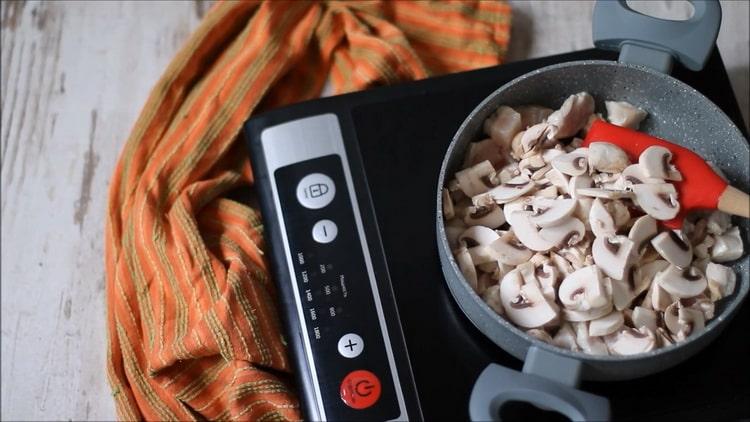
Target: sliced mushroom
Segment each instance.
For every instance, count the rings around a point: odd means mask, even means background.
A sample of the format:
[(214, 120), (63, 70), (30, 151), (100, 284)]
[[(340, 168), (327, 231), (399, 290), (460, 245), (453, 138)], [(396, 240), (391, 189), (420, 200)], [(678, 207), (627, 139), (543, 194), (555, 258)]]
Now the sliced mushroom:
[(634, 195), (630, 192), (625, 190), (613, 190), (598, 188), (579, 188), (575, 190), (579, 196), (583, 196), (596, 198), (611, 199), (631, 198)]
[(610, 334), (622, 327), (624, 323), (623, 312), (615, 311), (589, 322), (589, 336), (602, 336)]
[(505, 223), (505, 218), (502, 209), (494, 202), (487, 205), (473, 206), (468, 207), (466, 215), (464, 217), (464, 221), (468, 226), (479, 225), (493, 229), (499, 227)]
[(540, 227), (547, 227), (555, 225), (568, 218), (573, 212), (576, 206), (576, 202), (573, 198), (567, 199), (552, 199), (536, 197), (529, 203), (532, 207), (532, 211), (529, 217), (533, 223)]
[(558, 270), (562, 277), (566, 277), (571, 274), (575, 271), (574, 269), (567, 260), (558, 254), (554, 252), (550, 252), (549, 254), (552, 262)]
[(470, 255), (466, 247), (462, 247), (458, 250), (454, 251), (454, 255), (459, 268), (472, 289), (477, 290), (478, 282), (476, 270)]
[(500, 284), (500, 294), (503, 308), (511, 321), (517, 325), (524, 328), (535, 328), (543, 326), (557, 317), (557, 306), (546, 300), (538, 286), (533, 283), (523, 283), (523, 278), (519, 270), (514, 270), (504, 276)]
[(697, 310), (703, 313), (705, 320), (708, 320), (714, 317), (715, 307), (714, 302), (710, 300), (711, 299), (704, 294), (695, 297), (679, 299), (680, 305), (683, 307), (692, 309)]
[(508, 222), (511, 226), (517, 238), (528, 248), (534, 251), (546, 251), (555, 246), (555, 243), (542, 238), (535, 224), (531, 221), (529, 212), (523, 211), (511, 211), (506, 217)]
[(469, 247), (473, 247), (479, 245), (490, 245), (496, 240), (500, 238), (499, 234), (490, 228), (483, 226), (471, 226), (464, 231), (459, 237), (458, 240), (465, 243)]
[(679, 302), (673, 302), (664, 312), (664, 321), (667, 328), (673, 335), (677, 341), (682, 341), (693, 334), (702, 331), (705, 326), (705, 319), (703, 313), (697, 310), (682, 307)]
[(589, 171), (590, 173), (594, 170), (610, 173), (621, 173), (630, 163), (628, 157), (624, 150), (613, 144), (606, 142), (595, 141), (591, 143), (588, 148)]
[(627, 282), (620, 280), (614, 280), (608, 277), (604, 280), (610, 287), (613, 304), (616, 310), (622, 311), (629, 307), (636, 295), (633, 289), (629, 286)]
[(647, 117), (647, 112), (624, 101), (605, 101), (605, 105), (607, 112), (607, 119), (611, 123), (618, 126), (625, 127), (636, 130), (643, 119)]
[(585, 227), (583, 223), (576, 218), (570, 217), (563, 222), (557, 225), (542, 228), (539, 232), (541, 238), (552, 243), (554, 247), (563, 248), (574, 246), (584, 238), (585, 234)]
[(640, 306), (649, 309), (653, 309), (659, 311), (663, 311), (673, 302), (671, 295), (665, 290), (661, 286), (658, 282), (653, 282), (650, 287)]
[(445, 219), (448, 220), (452, 219), (455, 215), (454, 210), (453, 201), (447, 188), (442, 189), (443, 214)]
[(489, 247), (494, 251), (496, 259), (502, 263), (508, 265), (516, 266), (528, 261), (532, 255), (532, 251), (524, 246), (516, 237), (513, 232), (508, 232), (492, 243)]
[(485, 193), (481, 193), (472, 197), (472, 202), (476, 205), (485, 203), (489, 200), (491, 200), (498, 204), (503, 204), (516, 199), (527, 193), (534, 188), (534, 184), (528, 177), (521, 175), (523, 176), (518, 176), (502, 184), (491, 189)]
[(682, 175), (671, 162), (672, 154), (667, 148), (660, 146), (650, 146), (643, 151), (639, 157), (639, 165), (647, 177), (657, 178), (676, 181), (682, 181)]
[(625, 270), (630, 266), (632, 258), (631, 252), (635, 244), (625, 236), (617, 235), (616, 236), (598, 237), (594, 240), (592, 248), (592, 253), (594, 261), (599, 268), (608, 276), (618, 280), (622, 280), (625, 274)]
[(655, 182), (663, 183), (663, 180), (650, 178), (642, 171), (642, 167), (638, 164), (633, 164), (628, 166), (621, 172), (618, 184), (621, 188), (626, 189), (632, 188), (633, 185), (648, 183), (657, 183)]
[(555, 301), (557, 296), (556, 292), (557, 288), (557, 283), (560, 273), (556, 266), (551, 263), (544, 263), (536, 267), (535, 274), (540, 284), (542, 292), (547, 299), (553, 302)]
[(521, 142), (524, 136), (526, 131), (522, 129), (522, 131), (516, 134), (513, 138), (511, 144), (511, 157), (517, 160), (521, 159), (525, 152)]
[(738, 226), (734, 226), (721, 235), (717, 236), (713, 247), (711, 253), (712, 260), (718, 262), (723, 262), (732, 261), (742, 256), (743, 252), (743, 245)]
[(601, 337), (593, 337), (589, 335), (588, 323), (584, 322), (575, 322), (571, 324), (574, 328), (576, 335), (576, 342), (581, 349), (590, 354), (597, 355), (609, 355), (607, 347)]
[(697, 259), (703, 259), (710, 258), (711, 254), (710, 250), (715, 243), (715, 237), (710, 235), (706, 235), (700, 243), (696, 244), (693, 248), (693, 253)]
[(485, 120), (484, 125), (484, 130), (485, 134), (491, 137), (495, 144), (501, 147), (509, 149), (514, 136), (523, 129), (522, 124), (522, 118), (520, 114), (510, 107), (506, 106), (500, 106), (490, 117)]
[(590, 228), (596, 237), (616, 235), (616, 228), (614, 220), (605, 207), (601, 199), (597, 198), (593, 200), (593, 201), (589, 215), (589, 222)]
[(674, 339), (672, 337), (667, 330), (661, 327), (656, 327), (656, 336), (658, 341), (659, 347), (666, 347), (675, 343)]
[(588, 160), (586, 154), (575, 152), (571, 152), (554, 158), (551, 162), (552, 167), (564, 174), (571, 176), (579, 176), (587, 173), (588, 169)]
[(680, 205), (677, 199), (677, 193), (673, 185), (668, 183), (658, 184), (656, 183), (652, 184), (639, 184), (632, 187), (637, 204), (648, 214), (658, 220), (669, 220), (674, 218), (678, 213), (680, 209)]
[(569, 181), (567, 186), (567, 190), (571, 197), (575, 199), (579, 199), (578, 189), (585, 189), (590, 188), (593, 184), (593, 180), (590, 176), (586, 175), (577, 176), (571, 177)]
[(651, 240), (651, 244), (658, 253), (665, 259), (672, 264), (680, 268), (685, 268), (689, 266), (692, 260), (692, 248), (689, 243), (684, 240), (680, 232), (670, 230), (659, 234)]
[(589, 117), (594, 113), (594, 101), (590, 94), (583, 92), (572, 95), (566, 99), (560, 108), (548, 116), (547, 122), (556, 128), (550, 135), (550, 139), (562, 139), (570, 137), (574, 135), (581, 130), (588, 121)]
[(489, 176), (494, 172), (494, 168), (489, 161), (483, 161), (471, 167), (457, 172), (456, 177), (460, 188), (467, 196), (472, 197), (487, 191), (490, 188), (494, 187), (489, 180)]
[(552, 340), (552, 344), (559, 347), (569, 350), (576, 351), (580, 351), (580, 347), (578, 345), (576, 341), (576, 336), (575, 332), (570, 323), (563, 322), (557, 332), (554, 336)]
[[(670, 265), (667, 261), (663, 260), (655, 260), (645, 264), (640, 267), (640, 272), (643, 284), (646, 284), (646, 288), (651, 285), (655, 278), (656, 274), (666, 269)], [(640, 292), (636, 293), (639, 294)]]
[(496, 173), (496, 185), (506, 183), (512, 179), (516, 177), (521, 175), (520, 169), (517, 162), (513, 162), (502, 167), (500, 171)]
[(706, 267), (706, 271), (705, 272), (710, 293), (711, 300), (715, 301), (730, 295), (734, 292), (736, 281), (736, 275), (732, 268), (719, 264), (709, 262)]
[(657, 328), (658, 314), (654, 311), (640, 306), (636, 306), (632, 312), (631, 319), (634, 325), (634, 328), (638, 328), (645, 327), (652, 331), (656, 332)]
[(576, 271), (568, 276), (561, 282), (558, 292), (559, 299), (566, 309), (576, 311), (587, 311), (604, 307), (611, 303), (610, 298), (606, 291), (600, 271), (596, 266), (589, 266)]
[(524, 153), (527, 153), (531, 151), (536, 150), (541, 147), (544, 142), (548, 139), (550, 133), (554, 127), (547, 123), (540, 123), (527, 128), (521, 139), (521, 146)]
[(638, 218), (629, 231), (628, 238), (632, 240), (634, 244), (634, 249), (639, 255), (643, 250), (643, 246), (648, 245), (653, 238), (657, 235), (658, 230), (656, 220), (652, 217), (648, 215), (643, 216)]
[(604, 337), (607, 346), (610, 352), (615, 355), (629, 355), (648, 352), (654, 349), (656, 345), (656, 339), (654, 333), (646, 327), (642, 327), (637, 330), (629, 327), (623, 327), (615, 333)]
[(539, 340), (548, 343), (552, 343), (552, 337), (543, 329), (531, 329), (526, 331), (526, 334)]
[(481, 141), (469, 143), (467, 147), (463, 164), (463, 168), (467, 168), (484, 161), (489, 161), (493, 166), (498, 166), (504, 163), (506, 159), (503, 148), (499, 147), (492, 139), (488, 138)]
[(694, 267), (690, 267), (685, 269), (681, 269), (671, 264), (668, 268), (656, 274), (654, 282), (674, 297), (681, 298), (688, 298), (700, 295), (707, 287), (707, 281), (703, 274)]
[(487, 288), (482, 295), (483, 301), (499, 315), (504, 315), (504, 310), (502, 305), (502, 301), (500, 295), (500, 286), (498, 283)]
[(731, 224), (731, 220), (730, 215), (718, 210), (714, 210), (716, 211), (711, 212), (706, 219), (706, 230), (710, 233), (714, 235), (722, 235), (730, 228)]
[(526, 128), (545, 121), (549, 115), (554, 111), (549, 108), (533, 105), (526, 105), (524, 106), (520, 106), (515, 108), (517, 112), (521, 115), (522, 127)]
[(453, 219), (446, 222), (445, 229), (446, 237), (448, 241), (449, 245), (452, 250), (459, 248), (459, 237), (467, 228), (461, 219)]
[(552, 185), (556, 187), (563, 193), (569, 193), (569, 181), (568, 177), (558, 170), (553, 168), (546, 173), (546, 177)]
[(539, 190), (535, 193), (535, 196), (553, 199), (557, 197), (558, 195), (558, 190), (556, 186), (551, 185)]

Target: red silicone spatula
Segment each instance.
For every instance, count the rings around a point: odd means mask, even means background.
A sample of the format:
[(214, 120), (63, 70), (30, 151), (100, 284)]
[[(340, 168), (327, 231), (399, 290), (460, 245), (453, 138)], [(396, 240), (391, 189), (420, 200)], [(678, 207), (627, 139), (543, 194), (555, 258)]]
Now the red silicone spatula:
[(617, 145), (627, 153), (631, 161), (637, 163), (640, 155), (647, 147), (658, 145), (668, 149), (673, 153), (672, 162), (682, 174), (683, 180), (678, 182), (671, 181), (677, 190), (681, 207), (679, 213), (675, 219), (663, 222), (667, 226), (674, 229), (681, 228), (685, 215), (692, 210), (701, 209), (717, 209), (735, 215), (750, 218), (750, 196), (743, 192), (729, 185), (708, 165), (704, 159), (689, 149), (639, 131), (613, 125), (602, 120), (598, 120), (592, 125), (582, 145), (587, 146), (594, 142), (607, 142)]

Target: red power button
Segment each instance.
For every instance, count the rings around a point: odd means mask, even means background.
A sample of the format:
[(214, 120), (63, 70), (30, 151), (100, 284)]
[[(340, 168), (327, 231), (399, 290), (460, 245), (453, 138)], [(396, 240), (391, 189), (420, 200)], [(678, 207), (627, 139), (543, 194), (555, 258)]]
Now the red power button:
[(350, 407), (356, 409), (364, 409), (370, 407), (378, 401), (381, 393), (381, 385), (379, 379), (371, 372), (364, 370), (355, 370), (348, 374), (343, 380), (340, 387), (340, 395), (343, 402)]

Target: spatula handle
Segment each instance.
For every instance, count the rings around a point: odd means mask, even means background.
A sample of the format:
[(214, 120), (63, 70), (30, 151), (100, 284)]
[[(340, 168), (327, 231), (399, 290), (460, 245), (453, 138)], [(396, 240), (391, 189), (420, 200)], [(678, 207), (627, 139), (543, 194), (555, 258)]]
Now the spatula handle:
[(723, 193), (720, 195), (717, 208), (722, 211), (730, 214), (748, 218), (750, 218), (750, 197), (747, 193), (743, 192), (738, 189), (731, 186), (727, 186)]

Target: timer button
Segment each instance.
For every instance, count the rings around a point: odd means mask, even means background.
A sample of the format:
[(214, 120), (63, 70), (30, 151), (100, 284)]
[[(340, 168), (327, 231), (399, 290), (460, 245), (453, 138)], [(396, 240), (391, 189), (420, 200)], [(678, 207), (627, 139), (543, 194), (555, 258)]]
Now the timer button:
[(364, 347), (364, 343), (362, 339), (359, 335), (353, 333), (349, 333), (341, 337), (338, 342), (338, 352), (343, 356), (347, 358), (354, 358), (358, 356), (362, 353)]
[(335, 186), (333, 180), (325, 174), (319, 173), (313, 173), (304, 177), (298, 184), (296, 190), (296, 195), (300, 204), (309, 209), (319, 209), (328, 205), (333, 199), (335, 195)]
[(335, 223), (330, 220), (325, 219), (319, 221), (313, 226), (312, 231), (312, 236), (315, 241), (322, 244), (329, 243), (335, 239), (337, 235), (337, 227)]
[(369, 371), (363, 370), (356, 370), (349, 373), (343, 380), (340, 387), (340, 395), (343, 402), (348, 406), (354, 409), (365, 409), (375, 404), (379, 399), (381, 392), (381, 384), (376, 375)]

